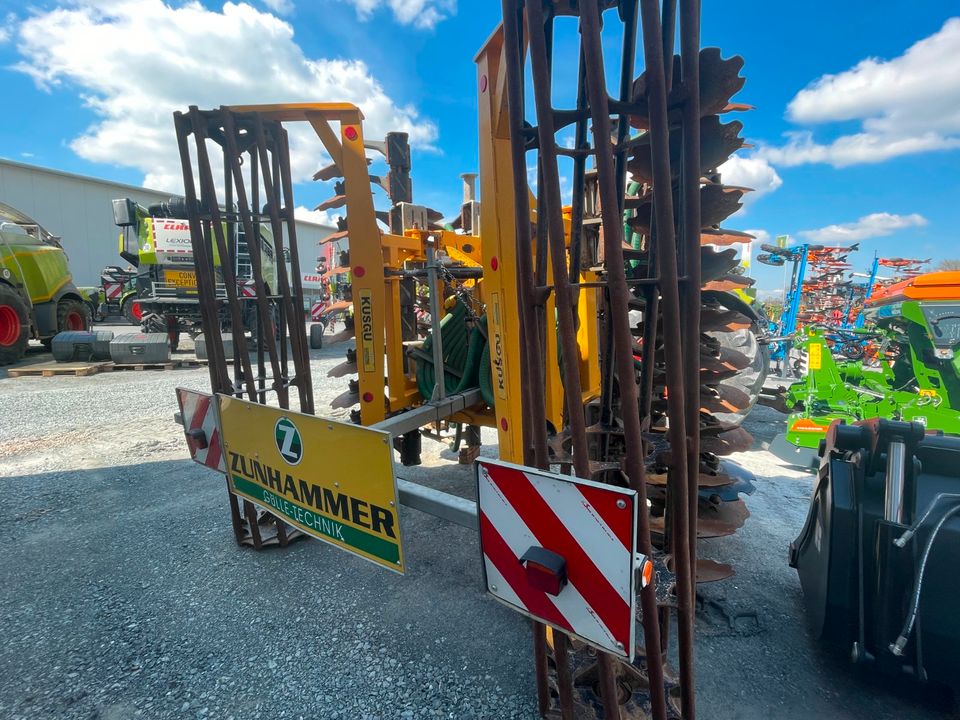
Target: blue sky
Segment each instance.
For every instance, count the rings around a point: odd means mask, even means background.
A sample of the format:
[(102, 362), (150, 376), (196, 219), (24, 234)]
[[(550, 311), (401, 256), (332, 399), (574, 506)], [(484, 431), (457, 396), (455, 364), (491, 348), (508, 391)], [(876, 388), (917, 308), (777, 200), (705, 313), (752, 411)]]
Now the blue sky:
[[(459, 174), (477, 166), (475, 53), (499, 21), (499, 1), (436, 0), (252, 0), (248, 3), (186, 3), (173, 0), (40, 0), (31, 4), (0, 2), (6, 29), (0, 32), (0, 68), (8, 107), (0, 116), (0, 156), (74, 172), (177, 191), (180, 181), (170, 113), (192, 102), (206, 108), (224, 103), (351, 100), (366, 111), (368, 136), (398, 128), (410, 131), (413, 142), (415, 200), (452, 215), (461, 197)], [(757, 108), (739, 116), (751, 147), (723, 172), (727, 181), (757, 187), (746, 209), (726, 223), (731, 227), (834, 244), (843, 239), (862, 241), (853, 263), (865, 270), (874, 255), (960, 258), (958, 231), (960, 179), (960, 24), (954, 2), (872, 0), (837, 2), (774, 3), (745, 0), (736, 4), (704, 2), (703, 43), (745, 56), (747, 84), (736, 99)], [(329, 188), (301, 182), (296, 189), (298, 204), (308, 209), (331, 193)], [(323, 162), (306, 143), (296, 155), (294, 172), (304, 179)], [(782, 272), (753, 264), (760, 289), (772, 290), (780, 286)]]

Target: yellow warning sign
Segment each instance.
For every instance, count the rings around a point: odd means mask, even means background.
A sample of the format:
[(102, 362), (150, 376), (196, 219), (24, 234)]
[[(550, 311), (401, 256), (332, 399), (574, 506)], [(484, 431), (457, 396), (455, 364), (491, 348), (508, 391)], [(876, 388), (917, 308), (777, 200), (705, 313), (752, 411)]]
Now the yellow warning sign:
[(312, 536), (402, 574), (404, 566), (398, 508), (399, 504), (389, 433), (259, 404), (218, 394), (224, 457), (231, 488), (237, 494), (262, 505), (283, 520)]
[(822, 358), (823, 344), (816, 342), (809, 345), (808, 354), (809, 355), (808, 362), (808, 366), (810, 370), (818, 370), (822, 368)]

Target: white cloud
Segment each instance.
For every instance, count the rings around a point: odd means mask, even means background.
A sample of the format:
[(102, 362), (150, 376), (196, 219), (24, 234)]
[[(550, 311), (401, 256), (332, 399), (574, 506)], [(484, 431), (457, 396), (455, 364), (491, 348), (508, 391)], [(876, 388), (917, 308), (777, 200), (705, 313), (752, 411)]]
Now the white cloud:
[(410, 25), (422, 29), (432, 29), (440, 22), (456, 13), (457, 5), (456, 0), (345, 0), (355, 7), (359, 18), (363, 20), (369, 19), (376, 10), (384, 6), (391, 10), (396, 21), (404, 25)]
[(854, 222), (830, 225), (819, 229), (802, 231), (797, 234), (813, 242), (852, 242), (890, 235), (899, 230), (907, 228), (924, 226), (929, 223), (924, 217), (918, 214), (901, 215), (886, 213), (874, 213), (862, 217)]
[[(408, 131), (412, 146), (430, 148), (438, 136), (435, 123), (421, 117), (413, 106), (399, 106), (386, 92), (362, 61), (307, 57), (295, 41), (292, 25), (245, 3), (225, 3), (220, 11), (208, 10), (195, 1), (173, 7), (160, 0), (77, 0), (64, 7), (36, 14), (23, 22), (18, 29), (18, 48), (24, 58), (15, 67), (33, 78), (38, 87), (75, 89), (98, 120), (70, 143), (72, 149), (87, 160), (136, 168), (144, 173), (144, 185), (177, 192), (183, 184), (171, 113), (194, 104), (204, 108), (233, 104), (317, 101), (348, 101), (359, 106), (365, 117), (364, 131), (368, 137), (381, 138), (390, 130)], [(302, 125), (290, 125), (294, 181), (305, 180), (327, 160), (313, 131)]]
[(322, 211), (312, 210), (304, 206), (296, 206), (294, 210), (294, 217), (298, 220), (314, 223), (330, 227), (336, 227), (336, 215), (330, 211), (326, 210)]
[(12, 38), (15, 29), (18, 22), (17, 16), (12, 12), (8, 12), (0, 26), (0, 45), (4, 44)]
[(748, 229), (744, 231), (754, 236), (752, 243), (758, 246), (761, 244), (770, 243), (771, 237), (770, 233), (763, 229)]
[(898, 156), (960, 147), (960, 18), (952, 18), (936, 33), (917, 42), (901, 55), (892, 59), (866, 58), (847, 71), (822, 76), (796, 95), (788, 105), (787, 115), (790, 120), (803, 125), (851, 121), (860, 121), (860, 132), (843, 135), (827, 143), (817, 142), (809, 129), (788, 134), (788, 141), (783, 147), (762, 147), (758, 154), (777, 164), (787, 166), (811, 163), (826, 163), (839, 167), (862, 163), (876, 163)]
[(279, 15), (287, 15), (293, 12), (294, 6), (292, 0), (262, 0), (264, 5), (265, 5)]
[(928, 132), (915, 136), (889, 136), (884, 134), (858, 133), (841, 137), (826, 145), (817, 143), (809, 131), (787, 133), (789, 141), (780, 148), (766, 147), (759, 149), (758, 155), (778, 165), (791, 166), (814, 163), (826, 163), (838, 168), (857, 164), (882, 162), (898, 156), (960, 147), (960, 137), (946, 137), (934, 132)]
[(722, 182), (726, 185), (734, 185), (752, 188), (754, 192), (746, 193), (743, 198), (744, 208), (755, 202), (761, 197), (778, 189), (783, 183), (782, 179), (772, 165), (765, 159), (754, 154), (750, 156), (733, 155), (718, 168)]

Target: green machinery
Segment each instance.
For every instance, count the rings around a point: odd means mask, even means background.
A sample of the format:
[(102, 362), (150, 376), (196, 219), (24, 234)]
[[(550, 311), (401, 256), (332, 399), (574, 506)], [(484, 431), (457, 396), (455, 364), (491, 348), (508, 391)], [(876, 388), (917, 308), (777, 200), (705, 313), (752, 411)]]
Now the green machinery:
[(773, 442), (771, 451), (801, 465), (811, 460), (834, 419), (851, 423), (872, 417), (920, 423), (929, 429), (960, 435), (960, 272), (938, 272), (916, 277), (885, 289), (871, 298), (864, 312), (871, 331), (864, 333), (865, 357), (859, 360), (839, 360), (832, 354), (828, 332), (813, 327), (800, 345), (806, 364), (805, 376), (785, 390), (780, 408), (790, 412), (786, 434)]
[(34, 221), (16, 209), (0, 202), (0, 366), (17, 362), (25, 354), (30, 338), (38, 339), (47, 346), (58, 332), (66, 330), (87, 330), (91, 321), (86, 299), (73, 282), (66, 254), (55, 237)]
[[(139, 322), (144, 332), (168, 333), (172, 350), (177, 348), (180, 332), (188, 332), (192, 336), (199, 332), (200, 318), (196, 272), (185, 203), (182, 198), (172, 197), (168, 202), (152, 204), (146, 209), (128, 198), (113, 200), (114, 221), (121, 229), (119, 255), (137, 269), (131, 284), (136, 293), (131, 293), (126, 285), (131, 279), (115, 278), (110, 286), (121, 301), (121, 312), (132, 322)], [(243, 228), (235, 224), (228, 224), (225, 228), (229, 244), (236, 258), (236, 265), (233, 269), (237, 284), (235, 294), (244, 301), (254, 297), (250, 256)], [(272, 236), (268, 227), (259, 227), (260, 251), (268, 294), (273, 290), (277, 262)], [(213, 257), (218, 276), (216, 291), (218, 299), (226, 300), (229, 292), (223, 281), (219, 255), (214, 244)], [(244, 319), (247, 327), (253, 327), (253, 304), (247, 302)]]

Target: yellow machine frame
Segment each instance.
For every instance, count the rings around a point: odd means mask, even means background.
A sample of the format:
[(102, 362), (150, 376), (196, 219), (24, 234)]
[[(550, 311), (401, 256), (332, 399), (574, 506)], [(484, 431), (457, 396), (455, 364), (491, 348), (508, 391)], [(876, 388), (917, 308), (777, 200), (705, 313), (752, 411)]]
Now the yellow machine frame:
[[(454, 413), (449, 421), (491, 426), (498, 430), (500, 458), (522, 463), (523, 454), (516, 248), (512, 184), (502, 54), (502, 35), (498, 30), (477, 55), (480, 121), (480, 197), (491, 199), (480, 208), (481, 237), (434, 229), (413, 229), (397, 236), (378, 227), (370, 178), (360, 109), (350, 103), (303, 103), (230, 107), (234, 112), (256, 112), (274, 121), (310, 123), (343, 179), (347, 217), (361, 425), (369, 426), (424, 403), (406, 359), (401, 330), (400, 277), (386, 273), (385, 268), (401, 269), (409, 262), (424, 261), (429, 242), (463, 264), (483, 266), (483, 278), (477, 285), (477, 298), (487, 307), (490, 353), (493, 370), (495, 407), (491, 409), (482, 404)], [(599, 348), (596, 317), (598, 302), (597, 274), (589, 269), (582, 274), (578, 303), (582, 354), (580, 369), (585, 401), (599, 394)], [(546, 370), (547, 418), (556, 429), (562, 427), (563, 402), (559, 363), (548, 363)], [(547, 357), (558, 357), (556, 333), (546, 332)], [(556, 315), (552, 295), (546, 305), (547, 318)]]

